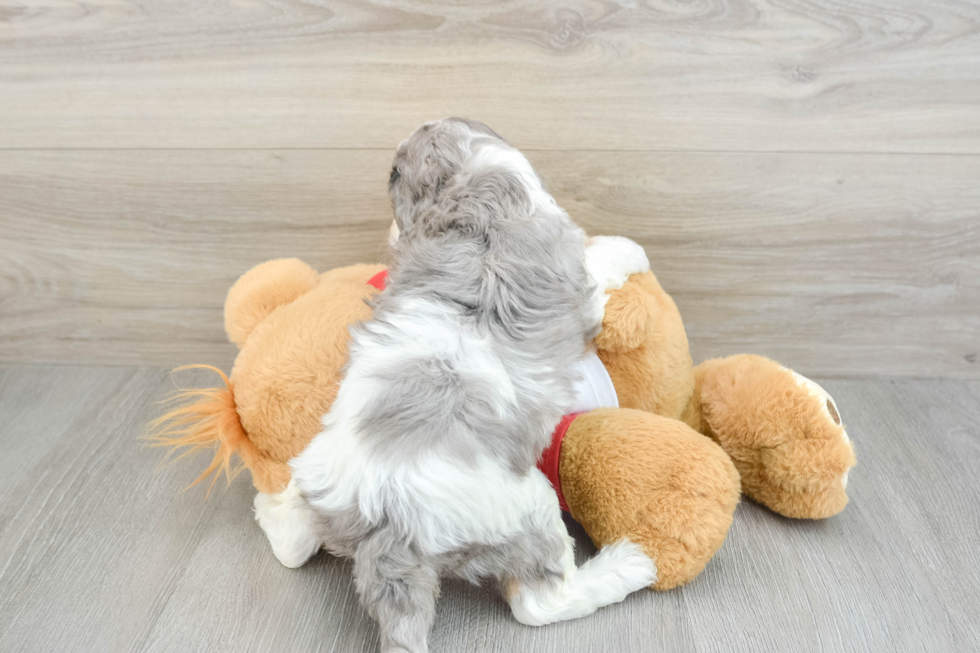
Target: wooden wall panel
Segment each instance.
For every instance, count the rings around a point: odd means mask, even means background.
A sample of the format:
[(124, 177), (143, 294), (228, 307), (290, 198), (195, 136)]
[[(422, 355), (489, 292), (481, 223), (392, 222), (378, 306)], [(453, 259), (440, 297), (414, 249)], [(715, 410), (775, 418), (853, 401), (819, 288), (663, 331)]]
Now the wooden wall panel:
[(447, 3), (340, 0), (175, 0), (24, 3), (0, 0), (0, 361), (141, 363), (230, 362), (235, 351), (222, 340), (220, 308), (226, 289), (243, 270), (268, 257), (296, 255), (324, 268), (378, 257), (388, 216), (384, 182), (392, 150), (421, 121), (452, 114), (482, 118), (529, 153), (570, 213), (593, 231), (628, 234), (642, 242), (685, 314), (696, 358), (747, 350), (767, 353), (811, 373), (829, 375), (979, 376), (978, 191), (980, 144), (980, 4), (958, 0), (687, 0)]
[(522, 147), (564, 150), (840, 151), (980, 153), (980, 4), (958, 0), (646, 0), (570, 0), (560, 3), (529, 0), (478, 3), (317, 1), (93, 0), (83, 3), (22, 3), (0, 2), (0, 147), (392, 148), (421, 121), (456, 114), (482, 119)]
[[(746, 351), (770, 355), (808, 374), (848, 376), (884, 375), (980, 377), (980, 156), (866, 155), (862, 154), (530, 152), (530, 157), (561, 204), (590, 232), (623, 234), (642, 242), (663, 285), (675, 298), (685, 318), (696, 359)], [(7, 151), (0, 159), (0, 361), (175, 365), (197, 361), (229, 366), (235, 350), (223, 340), (221, 309), (225, 292), (239, 274), (269, 257), (299, 256), (319, 269), (380, 258), (390, 214), (385, 191), (390, 152), (367, 150), (135, 151)]]

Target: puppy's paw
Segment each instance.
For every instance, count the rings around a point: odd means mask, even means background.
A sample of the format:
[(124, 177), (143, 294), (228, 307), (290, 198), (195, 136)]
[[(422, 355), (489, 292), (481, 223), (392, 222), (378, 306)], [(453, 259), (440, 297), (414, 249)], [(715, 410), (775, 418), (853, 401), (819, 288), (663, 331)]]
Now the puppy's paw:
[(613, 236), (596, 236), (588, 239), (586, 249), (586, 269), (601, 293), (620, 288), (631, 275), (649, 271), (649, 262), (645, 252), (639, 244), (625, 237)]
[(276, 557), (285, 567), (296, 568), (301, 566), (321, 547), (316, 534), (314, 513), (291, 482), (285, 491), (275, 494), (258, 493), (254, 500), (255, 517), (268, 539)]
[(618, 579), (625, 594), (655, 584), (657, 579), (657, 569), (655, 563), (644, 551), (641, 546), (627, 539), (623, 539), (614, 543), (604, 546), (596, 557), (586, 563), (595, 568), (602, 568), (604, 572)]

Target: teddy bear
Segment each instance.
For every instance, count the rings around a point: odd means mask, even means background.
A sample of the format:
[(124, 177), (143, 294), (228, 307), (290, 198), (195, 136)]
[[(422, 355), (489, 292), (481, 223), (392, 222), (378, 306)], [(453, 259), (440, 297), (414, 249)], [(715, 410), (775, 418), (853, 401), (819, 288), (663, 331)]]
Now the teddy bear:
[[(653, 589), (666, 590), (693, 580), (725, 540), (741, 493), (786, 516), (818, 519), (837, 513), (847, 504), (846, 477), (855, 457), (833, 400), (816, 384), (764, 358), (744, 355), (706, 362), (693, 367), (679, 310), (648, 269), (645, 256), (629, 275), (610, 274), (599, 280), (606, 301), (602, 329), (595, 341), (595, 354), (614, 391), (613, 403), (563, 418), (539, 466), (558, 491), (561, 503), (599, 548), (625, 537), (641, 545), (658, 567)], [(264, 262), (246, 273), (230, 288), (225, 305), (225, 330), (239, 350), (230, 378), (219, 371), (225, 386), (177, 392), (174, 408), (151, 425), (150, 438), (167, 447), (214, 448), (213, 460), (198, 480), (224, 471), (229, 479), (246, 467), (257, 490), (256, 515), (278, 559), (289, 567), (299, 566), (319, 548), (290, 484), (289, 463), (321, 429), (320, 421), (335, 398), (347, 356), (348, 327), (371, 317), (370, 299), (384, 288), (385, 269), (380, 265), (357, 264), (320, 273), (296, 258)]]
[(825, 519), (842, 511), (849, 501), (846, 491), (849, 470), (856, 464), (854, 451), (834, 400), (819, 384), (762, 356), (743, 354), (705, 361), (693, 368), (686, 334), (677, 307), (650, 272), (634, 275), (609, 297), (601, 332), (596, 339), (597, 352), (613, 380), (621, 406), (638, 409), (679, 420), (721, 445), (740, 473), (742, 494), (788, 518)]

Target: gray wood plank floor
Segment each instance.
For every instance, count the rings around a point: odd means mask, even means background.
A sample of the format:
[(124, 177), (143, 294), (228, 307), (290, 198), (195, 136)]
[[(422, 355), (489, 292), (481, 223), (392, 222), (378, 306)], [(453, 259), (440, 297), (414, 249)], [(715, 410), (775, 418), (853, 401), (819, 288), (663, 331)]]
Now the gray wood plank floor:
[[(160, 368), (0, 367), (0, 651), (317, 651), (341, 653), (376, 650), (376, 628), (356, 604), (347, 563), (322, 554), (301, 570), (280, 567), (251, 517), (251, 490), (245, 476), (205, 500), (202, 487), (183, 492), (204, 461), (160, 467), (161, 452), (144, 448), (136, 437), (172, 381)], [(840, 516), (815, 524), (783, 519), (751, 503), (740, 505), (729, 538), (707, 570), (690, 586), (664, 594), (642, 592), (587, 619), (533, 630), (516, 623), (491, 589), (446, 582), (431, 642), (433, 651), (925, 651), (973, 651), (980, 640), (980, 562), (976, 559), (980, 528), (980, 382), (958, 381), (821, 380), (837, 400), (858, 448), (859, 466), (851, 475), (851, 505)], [(583, 533), (572, 524), (582, 559), (594, 552)]]

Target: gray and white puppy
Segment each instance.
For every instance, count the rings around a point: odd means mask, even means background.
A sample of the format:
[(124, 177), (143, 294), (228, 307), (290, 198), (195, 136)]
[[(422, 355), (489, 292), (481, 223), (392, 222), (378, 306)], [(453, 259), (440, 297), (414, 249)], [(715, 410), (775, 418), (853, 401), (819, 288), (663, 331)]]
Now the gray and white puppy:
[(601, 324), (602, 306), (585, 268), (584, 234), (548, 194), (526, 158), (486, 126), (470, 120), (448, 119), (424, 125), (398, 147), (390, 179), (390, 193), (400, 234), (393, 248), (387, 289), (375, 300), (373, 320), (352, 329), (349, 362), (336, 400), (324, 420), (324, 429), (292, 464), (294, 488), (312, 508), (320, 542), (334, 554), (353, 557), (357, 591), (364, 606), (380, 625), (382, 651), (425, 652), (441, 575), (457, 575), (476, 583), (486, 577), (498, 579), (517, 620), (534, 626), (585, 615), (655, 581), (655, 567), (638, 546), (625, 541), (607, 547), (577, 570), (554, 490), (535, 465), (553, 429), (573, 400), (571, 365), (582, 357)]

